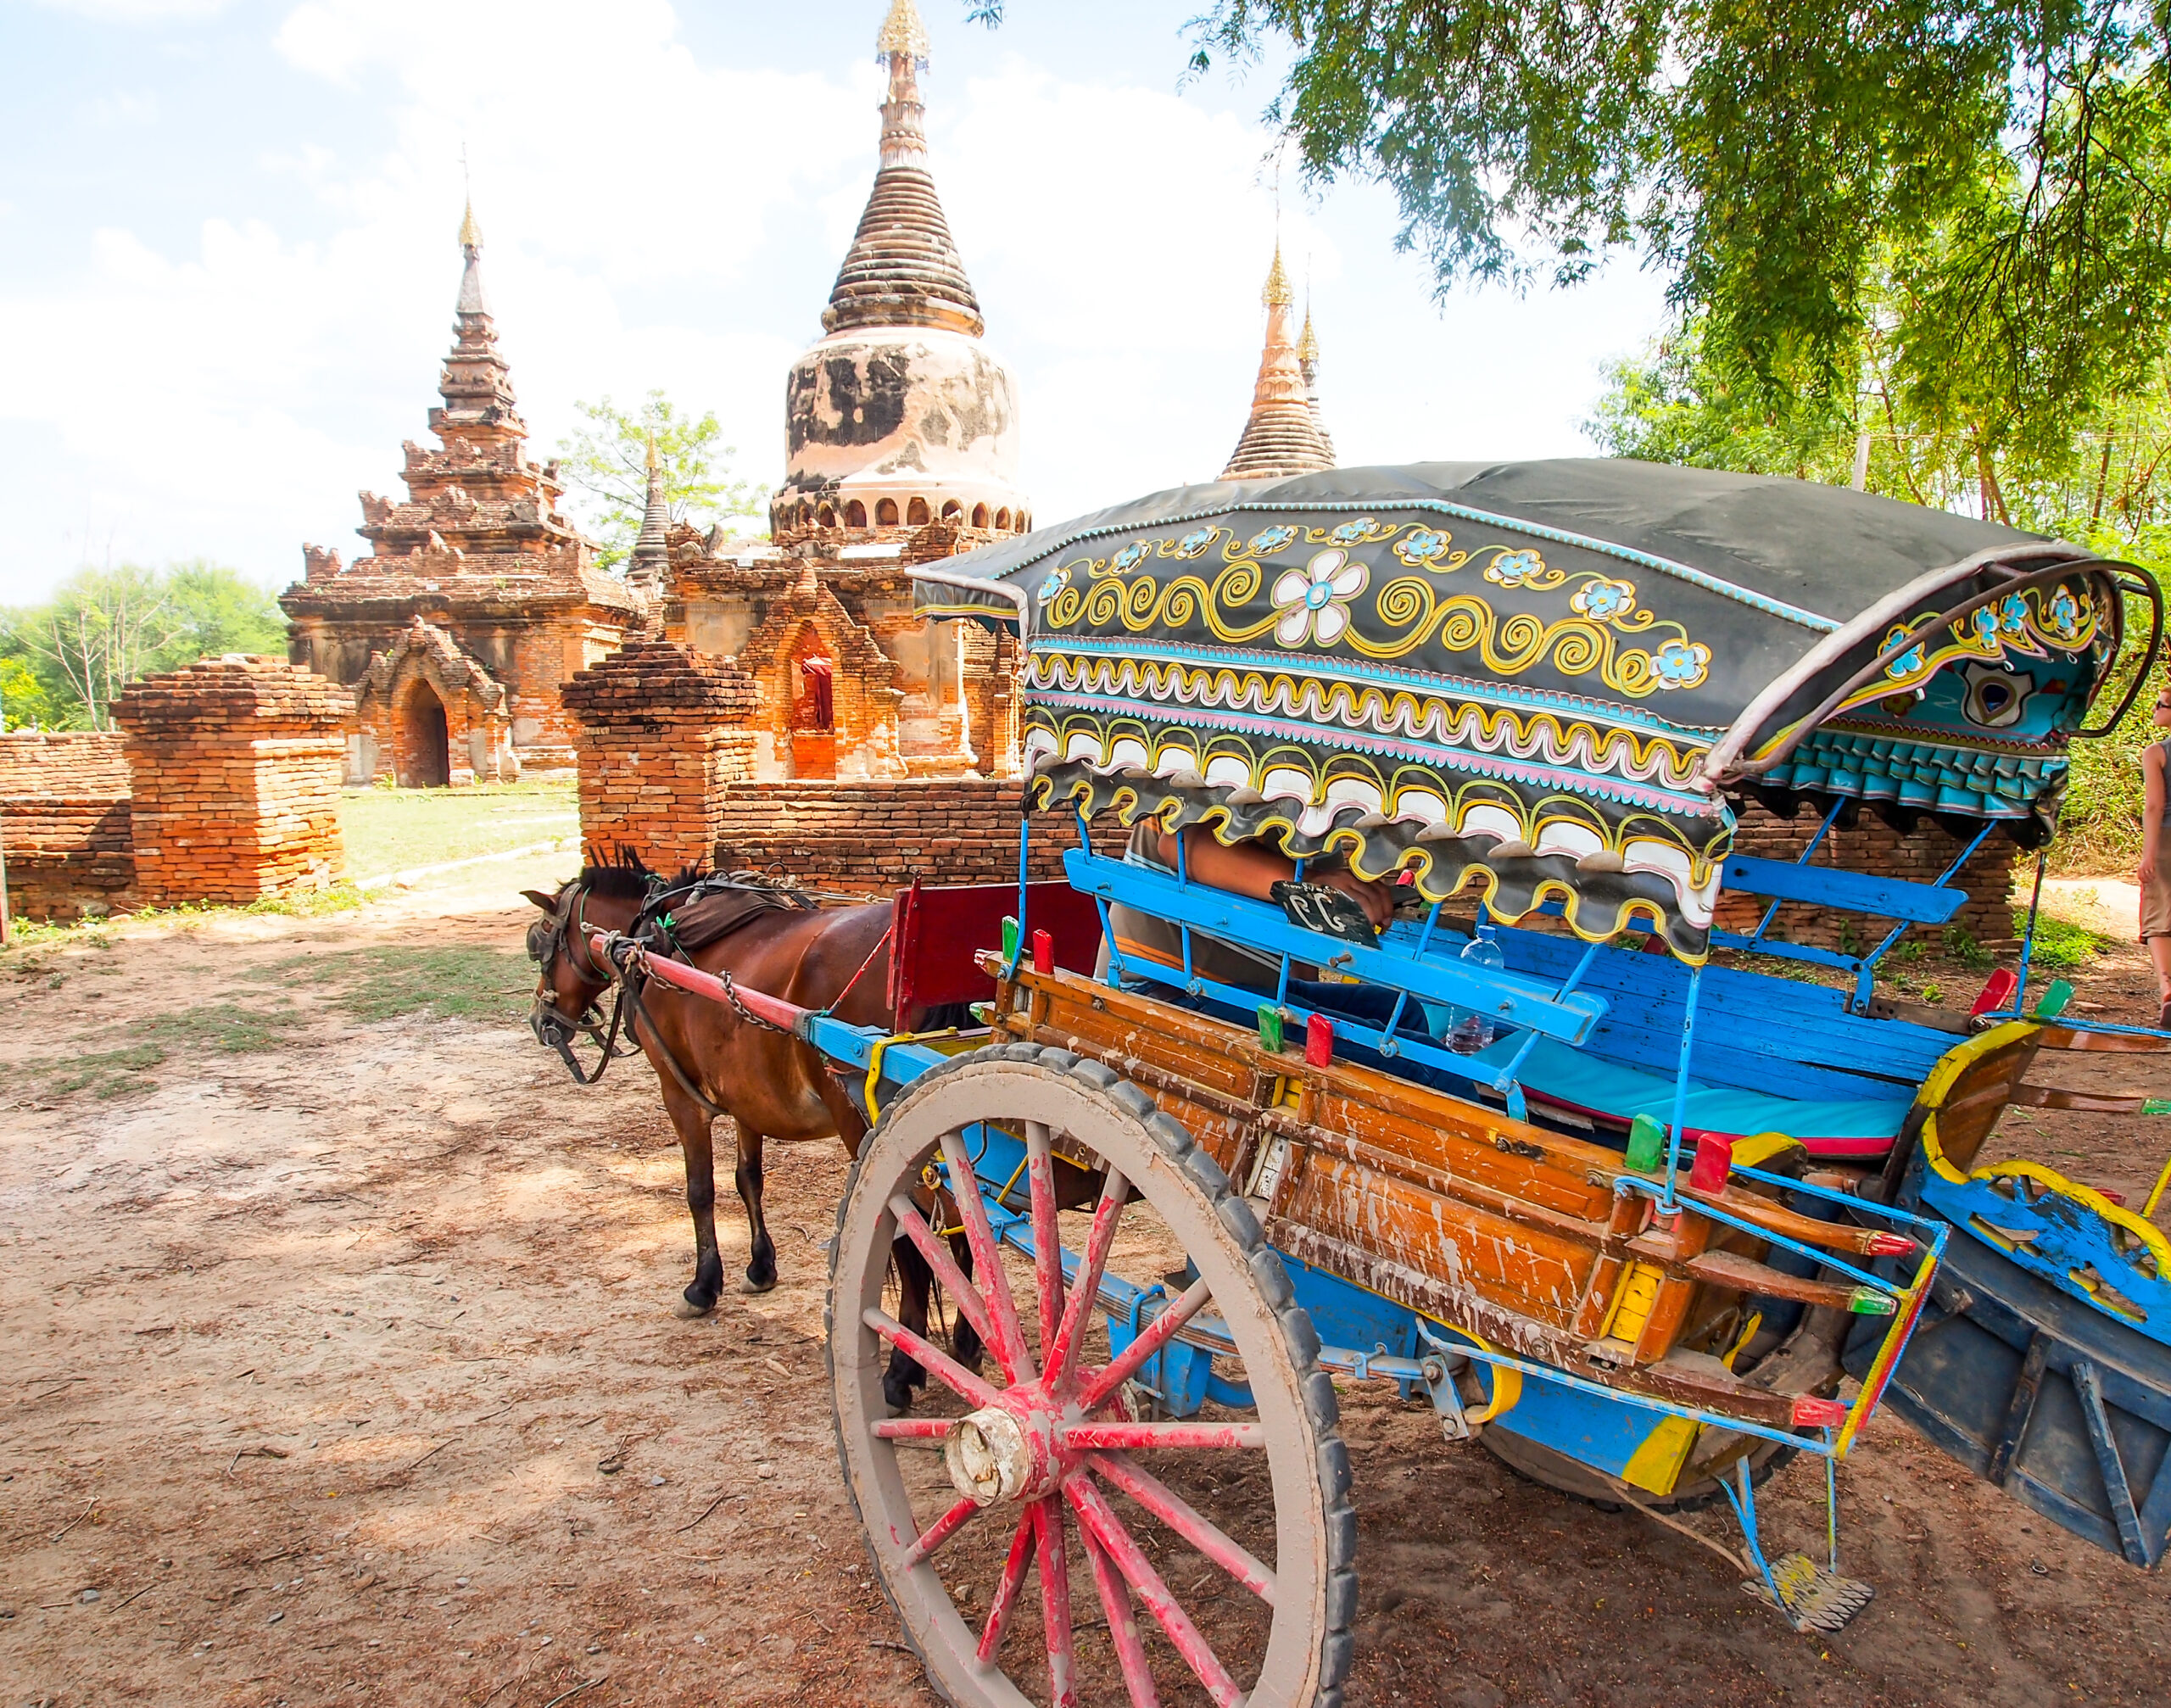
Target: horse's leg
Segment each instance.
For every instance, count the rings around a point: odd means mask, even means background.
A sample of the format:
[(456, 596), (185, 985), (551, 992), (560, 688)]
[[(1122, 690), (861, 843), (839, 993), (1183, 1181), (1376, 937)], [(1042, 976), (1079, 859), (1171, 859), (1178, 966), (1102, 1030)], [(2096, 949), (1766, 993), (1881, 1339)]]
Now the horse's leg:
[(746, 1214), (750, 1232), (750, 1259), (738, 1291), (755, 1295), (773, 1290), (777, 1281), (774, 1246), (767, 1229), (763, 1205), (764, 1171), (764, 1136), (743, 1121), (738, 1123), (739, 1140), (735, 1184)]
[(667, 1086), (665, 1102), (681, 1144), (686, 1177), (686, 1196), (696, 1240), (695, 1275), (674, 1309), (678, 1315), (689, 1319), (705, 1316), (713, 1310), (721, 1291), (723, 1270), (714, 1220), (715, 1188), (712, 1148), (712, 1117), (673, 1086)]
[[(984, 1348), (977, 1331), (962, 1311), (954, 1316), (952, 1334), (952, 1350), (957, 1360), (969, 1370), (978, 1372), (981, 1369)], [(961, 1233), (952, 1236), (950, 1242), (952, 1253), (963, 1273), (969, 1279), (974, 1274), (973, 1259), (968, 1243)]]
[[(925, 1260), (909, 1239), (900, 1236), (893, 1242), (893, 1262), (899, 1277), (901, 1293), (900, 1319), (906, 1327), (925, 1338), (928, 1327), (929, 1295), (934, 1277)], [(912, 1388), (924, 1387), (928, 1379), (924, 1366), (898, 1347), (893, 1348), (883, 1376), (884, 1398), (893, 1412), (901, 1414), (910, 1409)]]

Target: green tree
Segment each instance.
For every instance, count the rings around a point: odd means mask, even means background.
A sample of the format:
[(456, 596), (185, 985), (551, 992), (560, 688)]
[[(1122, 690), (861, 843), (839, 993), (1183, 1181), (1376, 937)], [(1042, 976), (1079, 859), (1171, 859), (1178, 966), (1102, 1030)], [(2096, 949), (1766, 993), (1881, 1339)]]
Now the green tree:
[[(1586, 431), (1604, 449), (1618, 455), (1846, 484), (1862, 451), (1865, 488), (1890, 498), (1981, 514), (2138, 565), (2171, 587), (2171, 385), (2163, 367), (2109, 402), (2062, 444), (2011, 431), (1984, 407), (1985, 388), (1963, 367), (1934, 391), (1903, 384), (1889, 336), (1867, 338), (1861, 383), (1851, 397), (1832, 399), (1756, 384), (1710, 358), (1694, 320), (1635, 357), (1610, 365), (1607, 388)], [(2137, 858), (2142, 804), (2139, 748), (2153, 735), (2143, 709), (2107, 737), (2073, 745), (2072, 771), (2054, 855), (2062, 869), (2098, 874), (2125, 869)], [(2128, 600), (2126, 644), (2100, 706), (2115, 706), (2141, 665), (2151, 620), (2145, 600)]]
[(633, 411), (621, 409), (606, 395), (595, 403), (577, 402), (575, 406), (589, 424), (560, 443), (560, 471), (567, 485), (587, 494), (594, 506), (589, 528), (601, 545), (598, 561), (612, 569), (625, 562), (639, 529), (646, 508), (648, 442), (653, 434), (673, 521), (700, 524), (761, 511), (752, 484), (732, 478), (727, 460), (737, 455), (735, 448), (721, 444), (722, 431), (713, 411), (695, 418), (683, 415), (658, 388)]
[(0, 613), (0, 671), (5, 671), (11, 724), (19, 709), (48, 726), (109, 729), (111, 704), (136, 677), (229, 652), (282, 654), (285, 650), (285, 622), (271, 592), (229, 567), (195, 559), (156, 571), (130, 564), (76, 571), (44, 606)]
[(162, 577), (176, 627), (175, 635), (145, 663), (148, 670), (170, 669), (190, 663), (200, 657), (233, 653), (283, 656), (287, 648), (287, 622), (272, 591), (233, 569), (199, 559), (169, 566)]
[(0, 728), (9, 730), (27, 728), (51, 723), (53, 708), (45, 687), (27, 662), (20, 656), (0, 656)]
[[(2163, 354), (2171, 293), (2171, 134), (2162, 14), (2122, 0), (1798, 0), (1777, 7), (1764, 0), (1219, 0), (1192, 25), (1192, 70), (1258, 60), (1271, 45), (1294, 52), (1268, 114), (1318, 184), (1352, 176), (1383, 182), (1399, 201), (1402, 244), (1427, 255), (1442, 290), (1465, 279), (1576, 283), (1614, 251), (1632, 250), (1672, 275), (1676, 308), (1699, 317), (1706, 349), (1763, 383), (1847, 394), (1889, 256), (1906, 256), (1903, 282), (1920, 304), (1911, 382), (1935, 387), (1940, 349), (1957, 340), (2001, 354), (1976, 374), (2007, 393), (2009, 431), (2034, 430), (2043, 445), (2136, 378)], [(974, 15), (999, 20), (1003, 0), (979, 0)]]
[(160, 572), (124, 563), (114, 567), (81, 569), (63, 583), (52, 603), (18, 616), (9, 633), (25, 652), (43, 667), (38, 673), (58, 684), (58, 708), (64, 722), (98, 730), (109, 729), (111, 703), (180, 635), (185, 622), (173, 607), (172, 591)]

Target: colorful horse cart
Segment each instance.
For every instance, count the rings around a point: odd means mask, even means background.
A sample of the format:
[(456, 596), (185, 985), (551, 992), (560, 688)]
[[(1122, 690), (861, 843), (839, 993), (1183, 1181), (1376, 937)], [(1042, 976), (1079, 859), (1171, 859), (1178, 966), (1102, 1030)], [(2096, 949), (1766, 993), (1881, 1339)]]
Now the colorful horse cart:
[[(952, 1701), (1336, 1703), (1351, 1654), (1355, 1530), (1336, 1385), (1381, 1381), (1534, 1480), (1657, 1514), (1726, 1502), (1763, 1596), (1794, 1624), (1835, 1628), (1869, 1592), (1839, 1575), (1836, 1532), (1781, 1558), (1759, 1536), (1757, 1486), (1790, 1456), (1839, 1460), (1885, 1398), (1941, 1448), (2068, 1528), (2153, 1566), (2171, 1529), (2171, 1247), (2146, 1219), (2033, 1163), (1977, 1164), (2009, 1106), (2141, 1111), (2146, 1099), (2040, 1086), (2028, 1076), (2066, 1052), (2161, 1052), (2164, 1035), (2066, 1019), (2026, 975), (1969, 1021), (1878, 1000), (1874, 973), (1906, 931), (1955, 919), (1969, 859), (1995, 836), (2038, 849), (2054, 829), (2072, 741), (2113, 726), (2151, 673), (2101, 710), (2133, 610), (2162, 611), (2150, 577), (2054, 541), (1841, 490), (1616, 460), (1372, 469), (1169, 492), (921, 572), (924, 610), (1016, 626), (1024, 639), (1028, 798), (1014, 892), (915, 891), (899, 909), (949, 909), (938, 929), (900, 929), (895, 974), (929, 1000), (978, 996), (981, 1030), (884, 1037), (651, 956), (646, 972), (792, 1028), (852, 1084), (871, 1120), (835, 1229), (829, 1324), (837, 1447), (879, 1577), (935, 1685)], [(1232, 894), (1122, 846), (1108, 818), (1276, 847), (1296, 863), (1277, 902)], [(1833, 830), (1861, 812), (1947, 833), (1957, 857), (1935, 883), (1848, 872), (1829, 863)], [(975, 1370), (898, 1320), (890, 1250), (916, 1246), (990, 1354)], [(1376, 932), (1304, 875), (1327, 860), (1400, 883), (1398, 917)], [(1736, 852), (1737, 814), (1750, 801), (1816, 829), (1793, 862)], [(888, 1415), (879, 1371), (901, 1348), (933, 1378), (912, 1414)], [(1022, 881), (1032, 837), (1063, 826), (1068, 890)], [(1787, 941), (1789, 905), (1850, 922), (1840, 949)], [(1231, 980), (1228, 947), (1261, 971)]]

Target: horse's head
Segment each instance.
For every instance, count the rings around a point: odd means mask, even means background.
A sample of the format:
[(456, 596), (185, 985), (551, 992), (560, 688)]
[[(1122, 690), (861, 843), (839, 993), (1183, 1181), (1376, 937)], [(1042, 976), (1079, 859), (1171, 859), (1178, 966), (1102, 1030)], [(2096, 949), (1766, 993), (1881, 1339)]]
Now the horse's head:
[(614, 863), (589, 863), (578, 876), (550, 896), (533, 890), (522, 892), (543, 916), (531, 923), (526, 939), (527, 955), (539, 965), (539, 980), (531, 1009), (530, 1026), (539, 1043), (561, 1055), (577, 1079), (585, 1080), (572, 1054), (572, 1043), (582, 1033), (600, 1041), (603, 1023), (597, 1003), (613, 981), (610, 968), (596, 956), (592, 940), (594, 933), (623, 930), (633, 923), (659, 881), (635, 855), (622, 853)]

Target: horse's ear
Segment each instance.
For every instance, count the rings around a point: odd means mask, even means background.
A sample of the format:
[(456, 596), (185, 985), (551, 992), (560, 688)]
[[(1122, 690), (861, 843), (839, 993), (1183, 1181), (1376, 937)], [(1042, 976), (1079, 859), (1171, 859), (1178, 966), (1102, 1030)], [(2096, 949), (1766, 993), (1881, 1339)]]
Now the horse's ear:
[(546, 913), (555, 913), (556, 907), (555, 898), (533, 890), (525, 890), (521, 892), (522, 896), (538, 908)]

